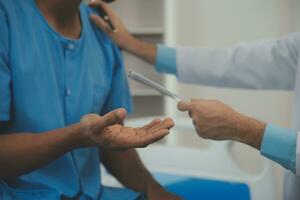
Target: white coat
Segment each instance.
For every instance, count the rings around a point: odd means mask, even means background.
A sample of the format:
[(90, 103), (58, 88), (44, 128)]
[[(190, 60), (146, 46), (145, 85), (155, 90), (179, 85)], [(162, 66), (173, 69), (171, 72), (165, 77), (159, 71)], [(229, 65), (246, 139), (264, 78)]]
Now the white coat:
[[(177, 48), (177, 63), (178, 77), (179, 81), (187, 83), (207, 85), (221, 87), (243, 88), (254, 89), (271, 89), (290, 90), (295, 92), (294, 119), (294, 129), (300, 131), (300, 40), (300, 33), (295, 33), (282, 38), (278, 38), (252, 43), (243, 43), (227, 49), (187, 48)], [(300, 159), (300, 136), (298, 133), (296, 165), (297, 176), (287, 171), (285, 182), (285, 199), (292, 200), (300, 200), (300, 175)]]

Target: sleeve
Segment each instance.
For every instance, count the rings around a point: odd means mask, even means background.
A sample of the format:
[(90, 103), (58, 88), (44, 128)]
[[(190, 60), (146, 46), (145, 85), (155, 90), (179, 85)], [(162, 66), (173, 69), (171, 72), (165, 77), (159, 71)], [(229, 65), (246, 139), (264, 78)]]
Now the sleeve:
[(296, 170), (296, 157), (297, 137), (297, 133), (293, 131), (272, 125), (269, 124), (266, 129), (264, 135), (261, 147), (261, 154), (274, 161), (293, 172), (298, 174), (300, 171)]
[(101, 115), (103, 115), (111, 111), (121, 107), (126, 109), (128, 113), (132, 113), (132, 104), (131, 95), (128, 82), (123, 59), (122, 55), (119, 49), (114, 45), (113, 46), (115, 65), (112, 80), (112, 86), (109, 93), (108, 97), (106, 100), (103, 111), (102, 111)]
[(176, 49), (174, 48), (167, 47), (162, 45), (158, 45), (157, 48), (156, 65), (155, 64), (157, 72), (167, 73), (175, 75), (177, 75), (177, 71), (176, 56)]
[(7, 18), (5, 14), (2, 10), (0, 4), (0, 58), (0, 121), (7, 121), (10, 119), (10, 115), (11, 93), (11, 87), (10, 89), (11, 81), (11, 72), (9, 66), (9, 60), (8, 56), (9, 48), (8, 42), (9, 40), (8, 25)]
[(300, 33), (295, 33), (282, 38), (276, 38), (268, 40), (251, 43), (242, 43), (229, 48), (188, 48), (180, 47), (176, 49), (176, 64), (174, 64), (174, 58), (171, 56), (172, 61), (166, 62), (171, 57), (166, 55), (174, 55), (174, 53), (165, 53), (170, 50), (159, 51), (163, 48), (159, 48), (158, 55), (159, 61), (157, 65), (160, 72), (170, 68), (176, 66), (178, 78), (181, 82), (211, 86), (253, 89), (277, 89), (290, 90), (294, 89), (299, 54), (300, 42)]

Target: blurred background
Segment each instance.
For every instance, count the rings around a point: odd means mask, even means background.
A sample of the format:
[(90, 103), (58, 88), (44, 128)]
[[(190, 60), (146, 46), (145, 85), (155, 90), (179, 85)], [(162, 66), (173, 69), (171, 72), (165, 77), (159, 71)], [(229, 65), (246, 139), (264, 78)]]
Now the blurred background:
[[(113, 9), (119, 14), (127, 26), (131, 33), (142, 39), (172, 46), (191, 46), (224, 47), (241, 42), (259, 40), (266, 38), (281, 36), (299, 30), (300, 26), (300, 0), (294, 0), (178, 0), (120, 0), (112, 4)], [(157, 74), (153, 67), (124, 52), (127, 69), (137, 71), (154, 80), (166, 86), (173, 91), (187, 98), (216, 99), (223, 101), (242, 113), (268, 122), (286, 127), (291, 127), (292, 115), (293, 93), (285, 91), (260, 91), (225, 89), (178, 84), (175, 77)], [(163, 116), (172, 116), (177, 122), (188, 117), (177, 111), (175, 102), (162, 96), (156, 92), (141, 85), (130, 82), (136, 112), (131, 116), (131, 124), (142, 117)], [(232, 154), (238, 165), (251, 175), (259, 173), (262, 165), (262, 159), (258, 152), (240, 144), (234, 144)], [(209, 145), (209, 141), (200, 140), (191, 129), (187, 131), (176, 131), (160, 144), (175, 147), (185, 147), (206, 150)], [(281, 200), (282, 194), (283, 169), (271, 162), (272, 173), (275, 179), (276, 197)]]

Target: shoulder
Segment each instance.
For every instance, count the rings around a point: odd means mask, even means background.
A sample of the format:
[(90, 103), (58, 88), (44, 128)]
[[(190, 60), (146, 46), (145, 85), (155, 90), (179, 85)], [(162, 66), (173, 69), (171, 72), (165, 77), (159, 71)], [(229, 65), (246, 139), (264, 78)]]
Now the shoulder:
[(84, 22), (88, 27), (89, 31), (92, 31), (95, 35), (99, 44), (105, 49), (106, 53), (106, 55), (110, 55), (111, 58), (115, 60), (116, 59), (118, 60), (123, 57), (122, 56), (118, 47), (111, 39), (108, 35), (96, 26), (90, 19), (90, 15), (93, 14), (98, 14), (97, 10), (92, 8), (87, 5), (83, 3), (82, 3), (80, 7), (81, 14), (83, 18)]
[(23, 16), (24, 18), (24, 14), (28, 14), (29, 9), (33, 7), (34, 3), (32, 0), (0, 0), (0, 14), (1, 20), (5, 19), (7, 21), (15, 21), (20, 20)]
[(84, 23), (89, 26), (96, 35), (99, 41), (101, 41), (101, 43), (107, 46), (114, 46), (114, 44), (112, 40), (111, 40), (107, 34), (100, 29), (90, 20), (90, 16), (91, 14), (95, 14), (98, 15), (98, 13), (96, 9), (90, 7), (84, 3), (82, 3), (80, 7), (81, 14), (84, 19)]
[(0, 1), (0, 19), (2, 20), (8, 16), (6, 16), (7, 10), (7, 6), (5, 2), (7, 1), (1, 0)]
[(29, 0), (22, 0), (24, 1), (18, 0), (0, 0), (0, 8), (1, 12), (12, 13), (12, 12), (16, 13), (17, 12), (16, 8), (26, 4), (29, 3)]
[(7, 9), (3, 3), (5, 1), (1, 0), (0, 1), (0, 34), (0, 47), (3, 48), (8, 48), (9, 34), (9, 23), (8, 18)]

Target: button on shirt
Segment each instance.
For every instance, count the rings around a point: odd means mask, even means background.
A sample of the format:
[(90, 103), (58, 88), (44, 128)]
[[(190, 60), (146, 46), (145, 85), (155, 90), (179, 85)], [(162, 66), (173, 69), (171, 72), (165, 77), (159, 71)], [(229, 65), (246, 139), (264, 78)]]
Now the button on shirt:
[[(118, 49), (105, 34), (92, 25), (89, 19), (89, 15), (92, 11), (85, 5), (80, 5), (80, 11), (82, 26), (81, 36), (77, 41), (63, 37), (51, 28), (36, 6), (33, 0), (0, 0), (0, 121), (11, 121), (7, 125), (0, 127), (0, 133), (4, 134), (26, 132), (39, 133), (64, 127), (79, 122), (83, 115), (90, 113), (104, 114), (119, 107), (123, 107), (131, 112), (131, 99), (121, 55)], [(25, 175), (5, 181), (0, 181), (0, 199), (11, 200), (21, 199), (26, 200), (46, 199), (57, 200), (62, 196), (73, 197), (80, 194), (80, 200), (93, 200), (100, 199), (101, 193), (99, 166), (99, 156), (97, 148), (83, 148), (67, 153), (48, 165)]]
[(75, 45), (71, 43), (68, 44), (68, 49), (71, 50), (73, 50), (75, 47)]

